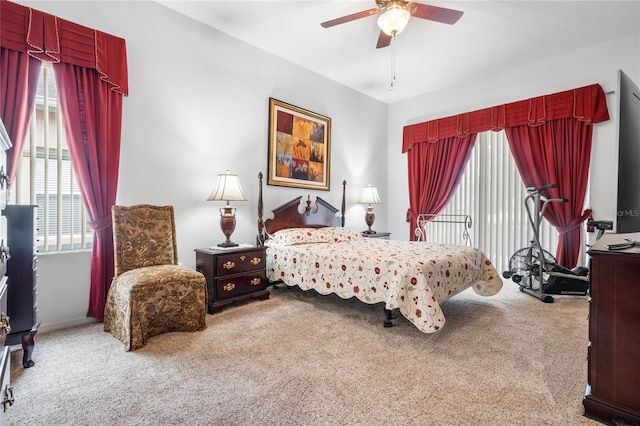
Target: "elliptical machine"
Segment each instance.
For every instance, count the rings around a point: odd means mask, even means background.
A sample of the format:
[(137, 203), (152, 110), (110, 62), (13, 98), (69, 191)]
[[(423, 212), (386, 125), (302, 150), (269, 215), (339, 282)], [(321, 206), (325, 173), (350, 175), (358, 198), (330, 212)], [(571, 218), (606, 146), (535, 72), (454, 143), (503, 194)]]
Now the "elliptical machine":
[(567, 199), (549, 199), (542, 193), (558, 186), (554, 184), (549, 184), (538, 188), (528, 187), (524, 203), (529, 221), (533, 229), (533, 239), (530, 246), (517, 250), (511, 257), (509, 263), (509, 270), (502, 273), (505, 280), (510, 278), (519, 285), (520, 290), (537, 298), (546, 303), (553, 303), (553, 295), (564, 295), (583, 296), (588, 293), (589, 285), (589, 269), (584, 267), (566, 268), (558, 264), (556, 258), (550, 253), (541, 247), (539, 236), (540, 225), (546, 209), (550, 202), (567, 202)]

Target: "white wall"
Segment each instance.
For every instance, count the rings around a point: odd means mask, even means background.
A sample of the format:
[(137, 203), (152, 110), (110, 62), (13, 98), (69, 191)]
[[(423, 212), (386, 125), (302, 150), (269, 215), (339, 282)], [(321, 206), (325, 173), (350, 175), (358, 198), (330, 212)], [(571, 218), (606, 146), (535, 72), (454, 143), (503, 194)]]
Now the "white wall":
[[(404, 221), (408, 206), (407, 157), (401, 151), (403, 126), (475, 110), (597, 83), (607, 92), (617, 90), (617, 69), (621, 69), (640, 85), (640, 32), (632, 35), (602, 43), (566, 54), (555, 56), (521, 67), (497, 73), (491, 78), (480, 79), (474, 82), (418, 97), (391, 105), (389, 109), (389, 120), (388, 151), (389, 163), (388, 188), (404, 188), (390, 193), (387, 204), (388, 229), (396, 237), (409, 238), (409, 225)], [(590, 184), (590, 204), (596, 220), (614, 220), (617, 182), (617, 145), (615, 127), (617, 94), (613, 93), (606, 96), (611, 120), (594, 126)]]
[(40, 331), (65, 328), (95, 321), (94, 319), (86, 317), (88, 308), (90, 271), (90, 251), (77, 251), (60, 254), (42, 254), (38, 255), (37, 276), (37, 296), (36, 296), (38, 315), (41, 321)]
[[(124, 101), (120, 175), (117, 202), (126, 205), (139, 203), (170, 204), (175, 206), (179, 258), (186, 266), (195, 267), (194, 249), (225, 241), (219, 225), (219, 209), (224, 203), (205, 201), (215, 182), (217, 174), (229, 169), (239, 175), (249, 201), (235, 203), (238, 224), (232, 238), (236, 242), (255, 242), (257, 216), (258, 172), (267, 173), (267, 148), (269, 96), (332, 118), (331, 151), (331, 191), (312, 191), (264, 185), (265, 218), (270, 217), (270, 210), (298, 195), (318, 196), (339, 207), (342, 194), (342, 181), (347, 180), (347, 203), (346, 226), (365, 230), (365, 207), (357, 203), (362, 187), (369, 183), (376, 185), (383, 200), (387, 199), (387, 164), (386, 159), (387, 105), (253, 47), (150, 1), (129, 1), (65, 2), (26, 2), (31, 7), (126, 39), (127, 45), (130, 94)], [(43, 331), (86, 321), (90, 267), (88, 253), (74, 254), (42, 254), (39, 265), (38, 304)], [(376, 208), (376, 226), (386, 228), (386, 211)]]

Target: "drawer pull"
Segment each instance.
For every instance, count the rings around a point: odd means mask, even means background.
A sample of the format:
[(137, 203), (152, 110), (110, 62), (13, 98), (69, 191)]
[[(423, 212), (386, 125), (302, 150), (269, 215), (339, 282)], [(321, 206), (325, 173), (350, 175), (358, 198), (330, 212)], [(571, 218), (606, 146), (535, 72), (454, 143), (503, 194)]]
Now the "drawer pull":
[(6, 335), (7, 334), (11, 333), (10, 318), (3, 313), (0, 316), (0, 331), (4, 331)]
[(6, 412), (7, 410), (7, 405), (10, 406), (14, 405), (15, 399), (13, 393), (13, 386), (11, 386), (7, 385), (4, 392), (3, 405), (3, 411)]
[(252, 259), (251, 262), (253, 265), (257, 265), (260, 264), (262, 259), (257, 257), (256, 257)]
[(231, 261), (227, 261), (227, 262), (223, 264), (223, 268), (225, 269), (229, 269), (229, 270), (235, 267), (235, 263)]
[(0, 242), (0, 263), (3, 263), (11, 258), (10, 252), (10, 248), (4, 244), (4, 240), (3, 238)]
[(261, 283), (261, 279), (259, 278), (253, 278), (250, 282), (251, 285), (256, 286), (254, 285), (259, 285)]
[(0, 166), (0, 189), (3, 190), (5, 189), (5, 183), (8, 189), (9, 183), (9, 178), (7, 174), (6, 174), (4, 170), (4, 166)]
[(226, 291), (231, 291), (235, 288), (235, 284), (233, 283), (228, 283), (222, 288)]

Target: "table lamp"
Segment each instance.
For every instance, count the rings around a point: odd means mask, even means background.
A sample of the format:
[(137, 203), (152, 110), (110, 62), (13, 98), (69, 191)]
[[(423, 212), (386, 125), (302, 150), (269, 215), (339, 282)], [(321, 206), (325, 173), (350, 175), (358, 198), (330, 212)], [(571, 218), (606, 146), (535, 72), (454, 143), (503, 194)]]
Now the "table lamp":
[(380, 204), (381, 200), (379, 196), (376, 188), (369, 184), (368, 186), (363, 188), (362, 194), (359, 203), (368, 205), (365, 217), (365, 221), (368, 226), (368, 230), (363, 231), (364, 233), (369, 234), (374, 234), (377, 232), (371, 229), (371, 227), (375, 220), (375, 216), (372, 204)]
[(227, 201), (226, 207), (220, 209), (221, 218), (220, 219), (220, 226), (226, 238), (225, 242), (218, 244), (219, 247), (235, 247), (239, 245), (231, 241), (230, 237), (235, 229), (236, 224), (235, 211), (237, 209), (230, 207), (229, 201), (246, 201), (246, 198), (241, 187), (238, 175), (227, 172), (217, 175), (217, 183), (207, 199), (207, 201)]

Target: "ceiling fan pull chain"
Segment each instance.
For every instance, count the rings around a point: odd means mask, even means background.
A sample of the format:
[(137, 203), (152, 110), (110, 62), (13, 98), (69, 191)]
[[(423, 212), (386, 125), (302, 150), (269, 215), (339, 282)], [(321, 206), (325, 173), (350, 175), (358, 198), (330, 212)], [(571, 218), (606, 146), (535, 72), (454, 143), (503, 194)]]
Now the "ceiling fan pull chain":
[(395, 42), (396, 35), (395, 32), (392, 36), (391, 45), (391, 52), (392, 56), (391, 65), (391, 79), (390, 86), (389, 90), (393, 90), (396, 82), (396, 68), (395, 59), (396, 57), (395, 52), (396, 46), (395, 48), (396, 43)]

